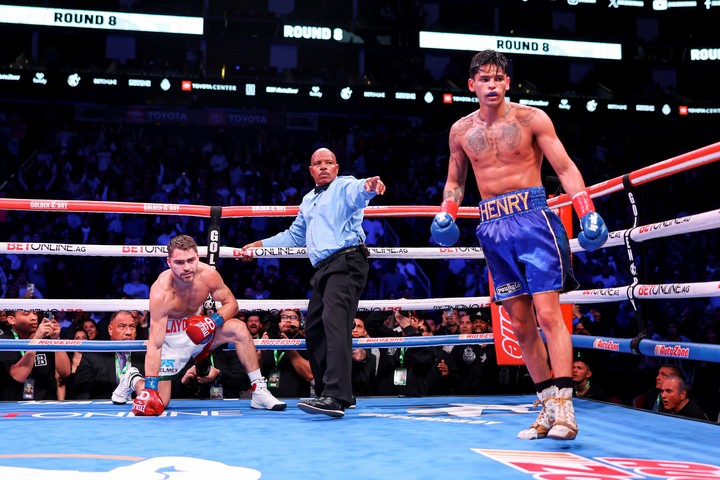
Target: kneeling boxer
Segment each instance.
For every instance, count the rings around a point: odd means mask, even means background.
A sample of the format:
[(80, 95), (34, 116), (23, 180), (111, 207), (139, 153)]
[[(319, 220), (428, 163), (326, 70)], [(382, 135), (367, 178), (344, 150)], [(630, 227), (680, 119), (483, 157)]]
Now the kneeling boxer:
[[(139, 392), (133, 403), (132, 412), (136, 415), (160, 415), (169, 402), (171, 394), (171, 379), (180, 373), (193, 357), (198, 363), (218, 346), (230, 342), (234, 344), (239, 359), (248, 373), (252, 387), (251, 408), (274, 410), (285, 410), (286, 404), (277, 400), (268, 390), (265, 378), (261, 376), (257, 353), (253, 341), (245, 323), (233, 317), (238, 311), (237, 301), (216, 270), (208, 265), (200, 262), (197, 244), (189, 235), (178, 235), (169, 240), (167, 262), (169, 269), (160, 274), (150, 290), (150, 328), (145, 367), (147, 377), (143, 379), (135, 369), (127, 369), (113, 395), (114, 403), (124, 403), (128, 401), (133, 390)], [(207, 316), (199, 315), (209, 294), (222, 305), (217, 313)]]

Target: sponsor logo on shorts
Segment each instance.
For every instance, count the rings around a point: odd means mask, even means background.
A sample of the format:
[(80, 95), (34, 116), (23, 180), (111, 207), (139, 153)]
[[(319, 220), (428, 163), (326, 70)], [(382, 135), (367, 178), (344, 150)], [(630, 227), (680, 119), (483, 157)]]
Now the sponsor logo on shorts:
[(522, 285), (519, 281), (510, 283), (498, 286), (495, 289), (497, 295), (509, 294), (517, 291), (522, 288)]
[(177, 367), (176, 369), (175, 363), (176, 363), (174, 359), (162, 359), (161, 362), (160, 369), (160, 373), (173, 373), (177, 372)]

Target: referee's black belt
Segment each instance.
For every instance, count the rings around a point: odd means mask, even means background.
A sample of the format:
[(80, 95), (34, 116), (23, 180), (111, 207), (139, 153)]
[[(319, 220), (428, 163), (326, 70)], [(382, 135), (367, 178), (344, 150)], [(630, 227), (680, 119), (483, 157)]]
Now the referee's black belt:
[(316, 268), (320, 269), (326, 266), (339, 257), (346, 254), (354, 252), (360, 252), (365, 258), (369, 257), (369, 251), (365, 243), (353, 246), (344, 248), (337, 251), (317, 263)]

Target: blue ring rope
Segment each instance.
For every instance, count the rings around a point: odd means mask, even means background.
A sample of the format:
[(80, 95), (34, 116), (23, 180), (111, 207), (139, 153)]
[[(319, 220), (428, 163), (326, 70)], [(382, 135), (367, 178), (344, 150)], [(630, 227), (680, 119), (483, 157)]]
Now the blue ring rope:
[[(61, 351), (86, 352), (146, 351), (146, 341), (62, 340), (45, 339), (41, 340), (16, 340), (0, 340), (0, 351)], [(426, 347), (451, 345), (488, 344), (493, 342), (492, 335), (440, 335), (431, 337), (422, 336), (352, 339), (353, 348)], [(720, 362), (720, 345), (685, 342), (672, 342), (642, 339), (638, 342), (640, 353), (649, 357), (676, 358), (688, 360)], [(602, 351), (634, 354), (631, 345), (634, 339), (627, 339), (582, 335), (571, 335), (573, 347)], [(254, 341), (258, 350), (304, 350), (306, 346), (304, 339), (263, 339)]]

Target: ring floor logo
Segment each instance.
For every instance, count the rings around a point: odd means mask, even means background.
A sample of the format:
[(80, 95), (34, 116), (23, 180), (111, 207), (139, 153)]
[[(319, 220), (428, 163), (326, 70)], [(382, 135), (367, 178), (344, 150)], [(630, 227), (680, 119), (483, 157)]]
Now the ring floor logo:
[[(488, 425), (495, 425), (503, 422), (497, 418), (501, 416), (536, 413), (540, 410), (534, 408), (532, 404), (511, 405), (489, 404), (473, 404), (453, 403), (442, 407), (420, 408), (409, 408), (406, 414), (370, 413), (361, 413), (360, 416), (381, 418), (398, 419), (415, 421)], [(482, 418), (483, 415), (493, 417), (486, 419)]]
[(656, 479), (660, 478), (681, 480), (720, 478), (720, 467), (703, 463), (634, 458), (604, 457), (588, 458), (568, 452), (555, 452), (477, 449), (473, 448), (473, 451), (521, 472), (527, 473), (529, 478), (540, 480), (612, 479), (618, 480), (625, 479)]
[[(235, 480), (255, 480), (261, 478), (261, 472), (248, 468), (229, 465), (219, 462), (189, 457), (172, 457), (168, 456), (145, 459), (136, 459), (135, 463), (103, 471), (102, 470), (52, 469), (45, 468), (0, 466), (0, 478), (4, 480), (104, 480), (131, 479), (135, 480), (154, 479), (178, 480), (190, 478), (205, 478), (209, 476), (217, 478), (227, 478)], [(91, 467), (99, 460), (131, 460), (127, 457), (96, 455), (79, 456), (75, 455), (67, 455), (63, 457), (71, 459), (78, 468)], [(21, 458), (29, 458), (31, 463), (35, 464), (39, 458), (58, 458), (64, 456), (55, 454), (44, 455), (2, 454), (0, 459)], [(89, 464), (83, 466), (84, 461)]]

